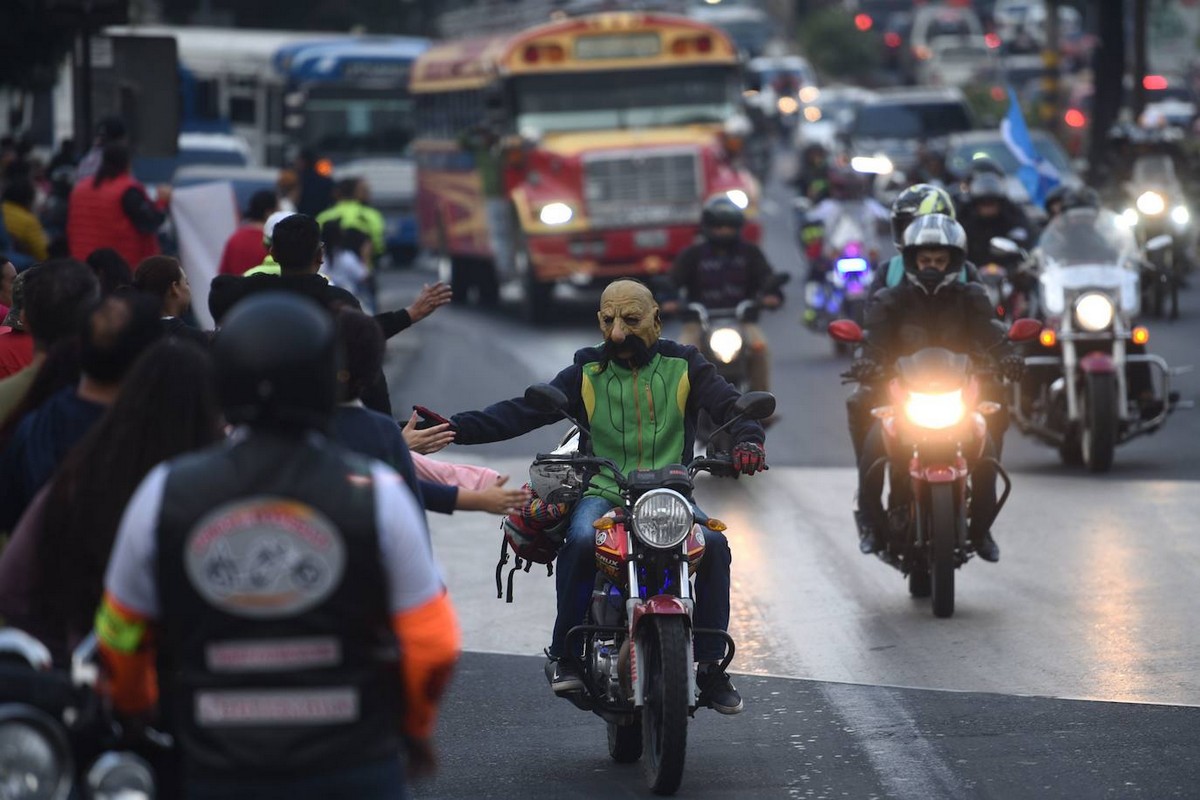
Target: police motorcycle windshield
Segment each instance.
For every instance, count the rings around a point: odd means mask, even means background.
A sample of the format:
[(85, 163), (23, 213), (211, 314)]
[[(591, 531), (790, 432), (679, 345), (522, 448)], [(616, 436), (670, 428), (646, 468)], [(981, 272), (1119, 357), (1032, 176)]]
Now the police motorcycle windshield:
[(1126, 316), (1136, 316), (1140, 306), (1139, 277), (1136, 258), (1137, 244), (1133, 233), (1117, 214), (1103, 209), (1079, 208), (1065, 212), (1053, 220), (1043, 234), (1038, 248), (1043, 269), (1040, 277), (1043, 301), (1047, 312), (1055, 317), (1063, 315), (1070, 300), (1084, 292), (1097, 291), (1110, 295), (1115, 306)]

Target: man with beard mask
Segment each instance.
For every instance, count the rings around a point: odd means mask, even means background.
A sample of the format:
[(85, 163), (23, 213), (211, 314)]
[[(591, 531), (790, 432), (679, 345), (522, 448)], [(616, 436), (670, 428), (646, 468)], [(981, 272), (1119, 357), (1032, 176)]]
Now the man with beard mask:
[(124, 375), (142, 352), (163, 334), (153, 301), (137, 296), (111, 296), (99, 302), (84, 327), (80, 349), (81, 376), (77, 385), (63, 389), (21, 420), (11, 440), (0, 457), (0, 530), (11, 530), (35, 495), (52, 475), (67, 453), (90, 430), (116, 398)]
[[(720, 195), (706, 201), (701, 218), (702, 241), (684, 250), (675, 260), (670, 277), (676, 291), (684, 292), (688, 301), (703, 304), (710, 312), (734, 309), (744, 300), (760, 299), (765, 308), (776, 309), (784, 299), (778, 290), (763, 292), (774, 273), (761, 249), (740, 237), (745, 218), (743, 211), (727, 197)], [(747, 322), (745, 326), (750, 390), (770, 391), (769, 353), (765, 334), (757, 324)], [(682, 326), (679, 339), (680, 344), (700, 346), (702, 333), (700, 323), (691, 319)], [(665, 313), (673, 313), (682, 305), (679, 301), (671, 300), (662, 304)]]
[[(995, 315), (983, 286), (960, 281), (958, 276), (966, 254), (966, 236), (961, 226), (947, 215), (932, 214), (915, 218), (904, 233), (902, 253), (905, 267), (905, 282), (881, 291), (868, 309), (861, 357), (852, 364), (850, 373), (883, 404), (885, 381), (896, 360), (928, 347), (941, 347), (960, 353), (998, 359), (1001, 375), (1010, 380), (1019, 380), (1024, 370), (1024, 359), (1007, 340), (1004, 327), (994, 322)], [(874, 423), (866, 438), (859, 466), (859, 509), (855, 512), (862, 552), (867, 555), (885, 547), (887, 523), (881, 501), (884, 472), (869, 469), (885, 452), (879, 421)], [(989, 530), (995, 511), (995, 469), (985, 460), (994, 457), (995, 447), (989, 435), (980, 463), (972, 465), (972, 502), (969, 537), (979, 556), (992, 563), (999, 560), (999, 550)], [(892, 498), (902, 498), (908, 486), (904, 463), (892, 465)]]
[[(662, 339), (659, 309), (649, 288), (634, 280), (618, 280), (603, 292), (598, 317), (605, 344), (577, 351), (573, 362), (550, 382), (569, 398), (569, 414), (590, 424), (592, 454), (612, 459), (624, 474), (635, 469), (655, 469), (690, 460), (697, 415), (703, 408), (718, 425), (724, 423), (740, 394), (693, 347)], [(565, 634), (583, 621), (596, 577), (593, 522), (622, 502), (614, 482), (605, 475), (594, 478), (586, 495), (574, 505), (566, 541), (559, 552), (556, 588), (559, 606), (545, 672), (556, 694), (567, 694), (584, 688), (576, 661), (566, 657)], [(542, 412), (519, 396), (478, 411), (459, 413), (450, 418), (459, 444), (478, 444), (510, 439), (562, 419), (557, 414)], [(705, 531), (706, 552), (696, 576), (695, 627), (726, 630), (729, 622), (730, 554), (725, 536)], [(698, 636), (695, 645), (699, 684), (705, 688), (701, 700), (723, 714), (740, 713), (743, 701), (719, 666), (725, 647), (722, 639)], [(742, 420), (731, 426), (733, 466), (741, 474), (751, 475), (766, 468), (763, 427), (756, 421)]]

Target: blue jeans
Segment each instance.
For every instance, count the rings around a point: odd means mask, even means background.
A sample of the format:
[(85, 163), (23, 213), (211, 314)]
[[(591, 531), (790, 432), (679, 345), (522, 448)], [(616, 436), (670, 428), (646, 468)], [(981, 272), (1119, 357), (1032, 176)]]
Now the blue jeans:
[[(584, 622), (596, 576), (594, 522), (615, 506), (609, 499), (588, 496), (581, 499), (573, 509), (566, 540), (557, 556), (556, 582), (558, 611), (549, 652), (552, 657), (564, 655), (566, 635), (571, 628)], [(693, 621), (695, 627), (727, 631), (730, 614), (730, 576), (731, 554), (726, 537), (720, 532), (705, 531), (705, 553), (695, 574), (695, 607)], [(694, 654), (696, 661), (720, 661), (724, 654), (725, 644), (721, 637), (700, 635), (695, 638)]]
[(409, 796), (401, 754), (393, 759), (306, 777), (273, 779), (265, 778), (240, 780), (230, 779), (209, 779), (190, 781), (184, 793), (187, 800), (292, 800), (296, 798), (321, 798), (325, 800), (407, 800)]

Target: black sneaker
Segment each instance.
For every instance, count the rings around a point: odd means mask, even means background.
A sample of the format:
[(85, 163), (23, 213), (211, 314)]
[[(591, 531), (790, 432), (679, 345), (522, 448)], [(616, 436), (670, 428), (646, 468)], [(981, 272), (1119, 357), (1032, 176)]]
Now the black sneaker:
[(984, 560), (991, 563), (995, 563), (999, 561), (1000, 557), (1000, 550), (997, 544), (988, 531), (980, 536), (973, 537), (972, 540), (977, 555)]
[(744, 708), (743, 700), (733, 685), (727, 673), (720, 671), (716, 663), (701, 663), (697, 670), (697, 684), (700, 690), (699, 705), (707, 705), (719, 713), (726, 715), (734, 715), (740, 713)]
[(884, 536), (872, 526), (862, 511), (855, 510), (854, 514), (859, 534), (859, 542), (860, 552), (865, 555), (869, 555), (884, 549)]
[(577, 662), (550, 658), (545, 665), (545, 674), (555, 694), (560, 695), (576, 691), (582, 691), (584, 686)]

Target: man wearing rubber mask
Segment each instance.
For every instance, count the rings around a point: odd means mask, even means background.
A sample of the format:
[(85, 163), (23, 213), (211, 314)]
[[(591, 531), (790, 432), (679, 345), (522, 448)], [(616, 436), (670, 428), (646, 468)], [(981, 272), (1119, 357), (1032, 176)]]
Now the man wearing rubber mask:
[[(598, 319), (605, 343), (577, 351), (573, 364), (557, 374), (551, 383), (569, 398), (568, 413), (590, 425), (592, 454), (614, 460), (624, 474), (635, 469), (653, 469), (690, 461), (697, 415), (703, 408), (718, 425), (726, 421), (739, 394), (695, 348), (661, 338), (660, 311), (649, 288), (635, 280), (619, 280), (610, 285), (602, 295)], [(565, 633), (583, 621), (596, 577), (593, 523), (622, 501), (614, 483), (603, 475), (593, 480), (586, 495), (573, 507), (567, 540), (558, 554), (557, 584), (558, 610), (545, 672), (556, 695), (582, 690), (582, 679), (573, 660), (559, 660), (565, 654)], [(451, 418), (458, 444), (479, 444), (515, 438), (542, 426), (562, 421), (559, 415), (538, 410), (521, 396), (478, 411), (458, 413)], [(697, 573), (694, 624), (699, 628), (727, 629), (729, 619), (730, 553), (724, 535), (705, 531), (706, 554)], [(699, 636), (694, 647), (702, 684), (708, 687), (702, 700), (724, 714), (742, 711), (742, 700), (725, 674), (716, 671), (724, 653), (724, 642)], [(751, 475), (766, 468), (763, 427), (756, 421), (742, 420), (731, 426), (733, 466), (741, 474)]]

